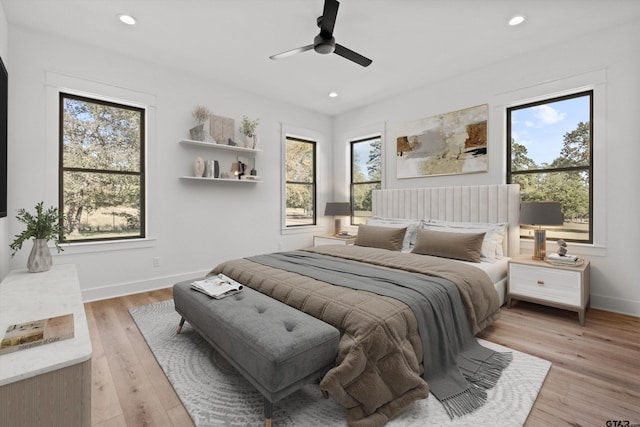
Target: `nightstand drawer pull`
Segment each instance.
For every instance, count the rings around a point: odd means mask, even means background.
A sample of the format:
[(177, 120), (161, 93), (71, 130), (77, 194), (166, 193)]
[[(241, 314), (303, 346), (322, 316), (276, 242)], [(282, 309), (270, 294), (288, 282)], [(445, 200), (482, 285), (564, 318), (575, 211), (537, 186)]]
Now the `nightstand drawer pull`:
[(539, 286), (544, 286), (545, 282), (542, 280), (537, 280), (538, 287)]

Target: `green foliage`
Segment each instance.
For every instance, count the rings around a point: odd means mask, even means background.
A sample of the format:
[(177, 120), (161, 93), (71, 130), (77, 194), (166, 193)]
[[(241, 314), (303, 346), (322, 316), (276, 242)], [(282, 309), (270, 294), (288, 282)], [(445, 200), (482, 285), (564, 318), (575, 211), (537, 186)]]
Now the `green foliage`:
[(254, 135), (257, 127), (259, 123), (259, 119), (252, 120), (248, 118), (249, 117), (243, 115), (243, 118), (240, 125), (239, 130), (242, 134), (250, 137)]
[(512, 175), (512, 182), (520, 184), (522, 201), (536, 201), (551, 200), (560, 202), (562, 211), (566, 220), (579, 221), (589, 221), (589, 181), (588, 170), (578, 169), (589, 165), (590, 159), (590, 123), (579, 122), (575, 130), (566, 133), (563, 137), (563, 145), (559, 156), (549, 165), (537, 165), (528, 155), (526, 147), (512, 139), (511, 152), (512, 171), (530, 171), (530, 173)]
[(308, 211), (313, 209), (314, 195), (314, 144), (295, 140), (287, 140), (286, 155), (286, 207), (289, 209), (301, 209)]
[(61, 233), (61, 226), (59, 222), (59, 213), (57, 208), (51, 207), (45, 211), (43, 208), (43, 202), (36, 204), (36, 214), (35, 216), (28, 212), (24, 209), (20, 209), (16, 217), (19, 221), (26, 224), (27, 228), (21, 233), (15, 236), (15, 240), (9, 246), (13, 250), (12, 257), (21, 249), (24, 242), (32, 238), (39, 239), (54, 240), (57, 251), (60, 252), (64, 250), (59, 246), (59, 237)]
[[(141, 182), (142, 158), (141, 153), (143, 117), (141, 110), (120, 106), (108, 105), (69, 98), (65, 98), (63, 108), (63, 167), (77, 169), (63, 172), (63, 194), (64, 232), (66, 236), (79, 231), (80, 221), (83, 215), (105, 207), (122, 207), (140, 210), (141, 204)], [(194, 115), (199, 106), (194, 111)]]
[(360, 157), (359, 150), (353, 150), (352, 169), (353, 174), (352, 179), (353, 183), (352, 188), (353, 208), (355, 216), (362, 212), (371, 212), (372, 208), (372, 190), (381, 188), (380, 183), (371, 181), (381, 181), (382, 172), (381, 149), (381, 138), (372, 140), (359, 142), (355, 144), (369, 144), (368, 157), (364, 162)]

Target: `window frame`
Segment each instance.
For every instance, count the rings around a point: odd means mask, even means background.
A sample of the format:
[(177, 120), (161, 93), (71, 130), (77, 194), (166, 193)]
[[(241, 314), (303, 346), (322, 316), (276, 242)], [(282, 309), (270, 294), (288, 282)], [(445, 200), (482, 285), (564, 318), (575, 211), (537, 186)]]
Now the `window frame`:
[[(588, 240), (580, 239), (562, 238), (566, 241), (582, 244), (594, 244), (594, 238), (594, 142), (595, 138), (594, 127), (594, 89), (587, 89), (556, 96), (548, 97), (531, 102), (515, 104), (506, 108), (506, 183), (510, 184), (514, 175), (535, 175), (549, 173), (576, 172), (586, 171), (588, 173), (589, 217), (589, 229)], [(580, 166), (536, 168), (532, 170), (512, 171), (512, 112), (519, 110), (566, 100), (583, 97), (589, 96), (589, 130), (590, 134), (589, 155), (588, 154), (589, 164), (586, 166)], [(532, 240), (534, 236), (523, 236), (521, 233), (520, 238), (523, 239)], [(557, 238), (549, 237), (548, 240), (557, 240)]]
[[(317, 175), (317, 141), (307, 137), (296, 136), (289, 134), (285, 134), (284, 139), (284, 165), (283, 169), (284, 179), (284, 219), (284, 229), (289, 230), (298, 229), (304, 227), (313, 227), (317, 225), (317, 218), (318, 214), (317, 209), (317, 184), (318, 180)], [(287, 160), (287, 144), (289, 140), (299, 142), (312, 144), (313, 150), (313, 166), (312, 177), (313, 179), (311, 183), (306, 182), (290, 181), (287, 180), (287, 172), (286, 168)], [(311, 223), (294, 225), (288, 224), (288, 220), (286, 211), (287, 207), (287, 188), (289, 184), (296, 185), (312, 185), (312, 196), (313, 218)]]
[[(382, 156), (383, 149), (382, 148), (382, 135), (378, 134), (359, 138), (350, 141), (350, 173), (349, 177), (350, 183), (349, 190), (350, 188), (350, 210), (351, 208), (350, 224), (353, 226), (360, 224), (355, 222), (356, 217), (354, 214), (355, 210), (354, 195), (355, 186), (360, 185), (365, 185), (378, 184), (380, 189), (382, 186), (382, 169), (383, 165)], [(354, 150), (355, 144), (376, 140), (380, 140), (381, 147), (380, 150), (380, 165), (381, 175), (379, 180), (357, 182), (354, 182)]]
[[(117, 175), (138, 176), (140, 180), (140, 231), (137, 235), (96, 238), (88, 238), (69, 240), (65, 239), (64, 234), (60, 238), (60, 243), (67, 245), (73, 245), (100, 242), (108, 243), (122, 241), (147, 239), (147, 225), (146, 221), (147, 209), (146, 181), (147, 177), (146, 166), (147, 122), (147, 108), (143, 106), (111, 101), (95, 96), (81, 95), (68, 91), (59, 90), (58, 95), (58, 195), (59, 211), (63, 222), (64, 206), (64, 172), (103, 173)], [(103, 169), (68, 167), (64, 166), (64, 99), (71, 99), (135, 111), (140, 113), (140, 155), (138, 171), (118, 171)]]

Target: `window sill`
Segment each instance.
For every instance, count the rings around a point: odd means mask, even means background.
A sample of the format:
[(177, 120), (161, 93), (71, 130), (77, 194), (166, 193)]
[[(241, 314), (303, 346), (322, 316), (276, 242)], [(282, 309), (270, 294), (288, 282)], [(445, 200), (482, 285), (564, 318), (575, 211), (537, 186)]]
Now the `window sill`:
[(307, 226), (298, 226), (294, 228), (285, 228), (281, 229), (281, 235), (289, 235), (300, 234), (317, 233), (322, 230), (326, 231), (326, 227), (321, 227), (317, 225), (311, 225)]
[(154, 247), (157, 239), (153, 237), (139, 239), (121, 240), (108, 241), (90, 242), (64, 243), (60, 244), (60, 246), (64, 251), (56, 254), (55, 247), (52, 243), (48, 246), (52, 249), (52, 254), (59, 256), (92, 253), (127, 250)]

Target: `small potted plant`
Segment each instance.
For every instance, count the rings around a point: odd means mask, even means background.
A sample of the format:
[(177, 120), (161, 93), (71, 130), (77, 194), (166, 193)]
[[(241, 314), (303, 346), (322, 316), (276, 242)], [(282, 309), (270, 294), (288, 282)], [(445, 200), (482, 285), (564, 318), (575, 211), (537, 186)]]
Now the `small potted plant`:
[(256, 144), (257, 144), (256, 129), (259, 123), (259, 119), (251, 120), (244, 114), (239, 129), (240, 133), (245, 136), (246, 146), (248, 148), (255, 148)]
[(192, 114), (193, 118), (197, 121), (198, 125), (190, 129), (191, 139), (199, 141), (205, 141), (204, 127), (204, 123), (209, 119), (211, 112), (206, 106), (198, 105), (193, 108)]
[(62, 234), (62, 227), (60, 220), (58, 209), (54, 207), (44, 210), (42, 201), (35, 206), (36, 212), (35, 216), (28, 212), (24, 209), (20, 209), (16, 217), (19, 221), (26, 224), (27, 228), (21, 233), (15, 236), (15, 240), (9, 246), (13, 250), (12, 257), (21, 249), (24, 242), (32, 238), (34, 243), (27, 262), (27, 267), (30, 272), (41, 272), (49, 270), (52, 264), (52, 258), (47, 242), (53, 239), (58, 253), (64, 250), (59, 246), (59, 239)]

